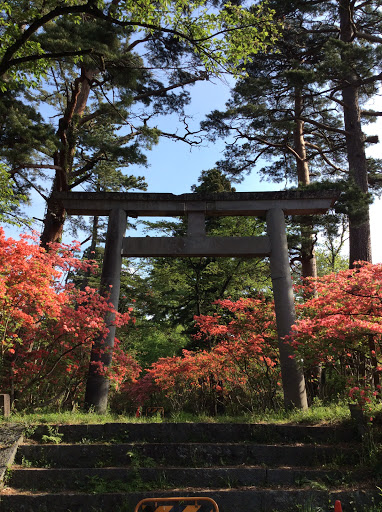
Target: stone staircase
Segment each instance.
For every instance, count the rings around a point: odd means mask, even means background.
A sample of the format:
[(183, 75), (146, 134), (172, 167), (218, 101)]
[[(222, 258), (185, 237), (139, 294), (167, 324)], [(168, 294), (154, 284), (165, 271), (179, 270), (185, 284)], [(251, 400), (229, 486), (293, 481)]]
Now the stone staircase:
[(341, 500), (343, 512), (382, 511), (382, 499), (376, 486), (381, 486), (381, 474), (379, 479), (362, 464), (362, 447), (355, 430), (331, 427), (251, 424), (149, 423), (143, 424), (114, 423), (101, 425), (82, 425), (42, 426), (26, 430), (24, 442), (19, 445), (12, 468), (7, 474), (5, 486), (0, 495), (0, 512), (96, 512), (100, 511), (133, 512), (137, 503), (143, 498), (167, 496), (208, 496), (217, 502), (220, 512), (268, 512), (285, 511), (323, 512), (334, 510), (334, 500)]

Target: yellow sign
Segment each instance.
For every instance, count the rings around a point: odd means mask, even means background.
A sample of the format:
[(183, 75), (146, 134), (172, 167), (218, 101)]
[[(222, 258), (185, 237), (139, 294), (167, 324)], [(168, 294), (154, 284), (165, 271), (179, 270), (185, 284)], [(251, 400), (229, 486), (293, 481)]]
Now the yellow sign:
[(172, 497), (170, 498), (147, 498), (140, 501), (137, 505), (134, 512), (219, 512), (219, 508), (215, 501), (207, 497)]

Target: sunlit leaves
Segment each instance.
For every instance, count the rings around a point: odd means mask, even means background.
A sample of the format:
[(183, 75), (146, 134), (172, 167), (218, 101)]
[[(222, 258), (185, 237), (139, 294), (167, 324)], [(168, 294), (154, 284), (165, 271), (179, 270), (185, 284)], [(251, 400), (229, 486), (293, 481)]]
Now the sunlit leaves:
[(0, 221), (4, 223), (19, 225), (18, 216), (14, 214), (14, 210), (19, 206), (20, 200), (25, 199), (24, 197), (16, 197), (14, 194), (12, 184), (6, 165), (0, 162)]
[(35, 2), (31, 8), (21, 10), (17, 1), (0, 2), (0, 71), (5, 80), (2, 84), (4, 90), (7, 81), (16, 80), (26, 83), (30, 80), (37, 80), (43, 76), (50, 63), (44, 56), (41, 47), (34, 37), (49, 22), (63, 16), (68, 17), (77, 24), (81, 24), (81, 16), (104, 20), (112, 25), (130, 27), (133, 32), (142, 32), (155, 38), (161, 33), (170, 34), (184, 42), (197, 54), (208, 73), (218, 73), (225, 69), (237, 75), (242, 71), (242, 67), (255, 53), (266, 50), (274, 41), (278, 33), (278, 25), (272, 21), (273, 13), (264, 3), (250, 9), (228, 3), (221, 10), (211, 7), (206, 0), (198, 0), (193, 2), (160, 0), (153, 2), (146, 0), (138, 1), (129, 0), (115, 4), (111, 2)]

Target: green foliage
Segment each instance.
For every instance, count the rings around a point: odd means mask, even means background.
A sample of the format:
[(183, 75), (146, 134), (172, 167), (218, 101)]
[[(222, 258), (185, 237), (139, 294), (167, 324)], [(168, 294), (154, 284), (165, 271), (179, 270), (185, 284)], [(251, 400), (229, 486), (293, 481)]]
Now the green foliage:
[(334, 272), (338, 272), (347, 269), (349, 265), (347, 256), (345, 256), (338, 252), (332, 252), (327, 248), (319, 245), (315, 252), (317, 268), (317, 275), (322, 276)]
[(26, 198), (23, 196), (16, 196), (13, 189), (13, 184), (9, 174), (8, 169), (6, 165), (0, 162), (0, 222), (11, 224), (19, 226), (22, 220), (18, 218), (17, 211), (21, 200)]
[(47, 425), (48, 430), (48, 434), (44, 434), (42, 437), (42, 443), (59, 444), (60, 444), (62, 440), (63, 434), (58, 432), (58, 427), (52, 427), (51, 425)]
[(312, 497), (308, 497), (302, 505), (300, 504), (297, 505), (296, 510), (299, 512), (324, 512), (324, 509), (316, 504), (314, 499)]
[(124, 332), (123, 330), (118, 331), (118, 335), (126, 350), (134, 354), (136, 359), (142, 368), (147, 368), (161, 357), (170, 357), (177, 354), (189, 343), (189, 339), (184, 335), (182, 326), (173, 327), (164, 325), (158, 325), (149, 320), (141, 319), (136, 322), (134, 326)]
[[(275, 11), (275, 17), (283, 20), (282, 36), (277, 40), (274, 53), (263, 53), (246, 65), (247, 76), (238, 80), (225, 110), (212, 112), (204, 124), (209, 138), (223, 137), (228, 140), (224, 157), (218, 164), (228, 174), (240, 180), (245, 173), (256, 172), (265, 180), (286, 185), (307, 185), (310, 181), (319, 182), (326, 179), (334, 183), (340, 181), (347, 182), (337, 210), (349, 216), (351, 227), (351, 240), (355, 229), (367, 230), (370, 197), (368, 183), (376, 190), (381, 186), (379, 159), (366, 159), (365, 152), (368, 143), (362, 131), (362, 124), (375, 121), (376, 117), (359, 115), (363, 105), (377, 94), (381, 68), (381, 17), (380, 4), (371, 0), (362, 3), (347, 1), (310, 2), (273, 0), (269, 4)], [(303, 260), (311, 248), (302, 235), (299, 254), (294, 254), (294, 260)], [(363, 255), (357, 259), (366, 259), (355, 241), (351, 249), (352, 259), (357, 254)], [(368, 234), (364, 231), (365, 241)]]
[[(318, 89), (318, 81), (322, 76), (317, 74), (316, 67), (322, 57), (323, 47), (327, 38), (325, 32), (312, 34), (307, 30), (301, 30), (295, 14), (290, 12), (293, 8), (293, 1), (287, 6), (278, 2), (273, 2), (277, 17), (284, 18), (282, 37), (277, 40), (275, 53), (262, 53), (246, 66), (247, 76), (238, 80), (233, 90), (231, 99), (227, 102), (225, 111), (215, 111), (210, 114), (204, 124), (210, 138), (233, 136), (236, 144), (227, 144), (224, 159), (218, 164), (227, 174), (235, 176), (240, 180), (245, 173), (257, 172), (267, 181), (283, 183), (287, 180), (290, 184), (305, 183), (300, 168), (303, 163), (310, 175), (316, 181), (327, 174), (338, 173), (346, 164), (343, 153), (345, 148), (344, 136), (328, 130), (322, 137), (323, 126), (342, 127), (341, 119), (336, 110), (330, 108), (330, 101)], [(316, 122), (320, 122), (320, 130), (317, 129)], [(300, 117), (306, 122), (301, 124)]]
[[(322, 424), (349, 424), (350, 418), (348, 403), (343, 401), (337, 401), (323, 405), (320, 400), (316, 400), (307, 411), (293, 410), (288, 411), (284, 409), (259, 411), (236, 414), (232, 417), (228, 414), (213, 416), (204, 414), (196, 415), (181, 411), (166, 415), (164, 422), (187, 423), (199, 422), (206, 423), (284, 423), (313, 425)], [(38, 424), (50, 424), (54, 430), (56, 425), (69, 424), (101, 424), (113, 422), (122, 423), (147, 423), (158, 422), (157, 418), (142, 416), (138, 418), (134, 415), (120, 415), (110, 412), (106, 414), (86, 413), (77, 410), (60, 412), (46, 410), (36, 413), (15, 412), (8, 418), (0, 417), (0, 425), (8, 422), (26, 425), (25, 435), (26, 439), (30, 430), (32, 436)], [(381, 407), (379, 404), (373, 411), (374, 416), (381, 415)]]
[[(23, 4), (13, 1), (1, 2), (0, 21), (0, 78), (5, 93), (0, 102), (0, 118), (4, 115), (5, 140), (1, 147), (1, 159), (9, 165), (21, 193), (29, 194), (32, 186), (48, 203), (41, 240), (43, 245), (60, 240), (66, 215), (64, 209), (52, 206), (48, 199), (51, 193), (72, 190), (80, 186), (90, 191), (121, 191), (133, 188), (146, 189), (143, 177), (125, 176), (121, 169), (133, 164), (146, 165), (146, 151), (159, 141), (160, 130), (146, 122), (157, 115), (181, 111), (190, 98), (182, 87), (208, 77), (210, 73), (229, 70), (236, 73), (239, 65), (253, 54), (268, 47), (277, 33), (276, 24), (272, 23), (272, 12), (265, 6), (260, 5), (251, 11), (229, 4), (220, 10), (213, 8), (204, 0), (185, 5), (183, 1), (135, 2), (79, 2), (50, 0)], [(56, 128), (42, 119), (37, 110), (48, 105), (51, 119), (59, 118)], [(73, 221), (73, 234), (87, 226), (81, 220)], [(132, 53), (136, 46), (145, 44), (144, 52)]]
[[(5, 132), (8, 136), (1, 148), (2, 159), (9, 165), (21, 192), (28, 195), (32, 186), (48, 203), (41, 240), (43, 245), (60, 240), (66, 215), (63, 208), (53, 207), (48, 200), (50, 193), (73, 190), (80, 186), (90, 191), (120, 191), (147, 187), (142, 177), (125, 176), (121, 169), (133, 164), (146, 165), (145, 151), (158, 142), (160, 130), (147, 122), (156, 115), (175, 112), (180, 114), (190, 96), (181, 88), (198, 80), (207, 79), (210, 73), (229, 72), (240, 73), (240, 68), (252, 55), (269, 47), (277, 33), (276, 23), (272, 23), (272, 11), (262, 4), (248, 10), (230, 3), (220, 10), (210, 6), (206, 0), (199, 0), (187, 5), (182, 1), (137, 2), (80, 2), (49, 0), (28, 4), (10, 0), (1, 3), (0, 20), (0, 78), (5, 95), (0, 103), (0, 112), (6, 114)], [(35, 111), (45, 105), (56, 110), (50, 119), (59, 118), (56, 128), (43, 121)], [(73, 222), (73, 234), (87, 226), (78, 220)], [(144, 52), (132, 53), (136, 46), (145, 44)], [(21, 110), (26, 122), (17, 115), (16, 106)], [(158, 76), (165, 77), (166, 83), (162, 83)]]
[[(143, 38), (157, 38), (159, 33), (168, 34), (188, 45), (202, 62), (207, 72), (215, 72), (224, 68), (238, 74), (238, 65), (247, 62), (255, 52), (265, 50), (277, 35), (277, 24), (272, 23), (272, 11), (261, 4), (249, 10), (229, 3), (219, 11), (210, 8), (206, 0), (197, 0), (191, 3), (180, 0), (173, 2), (163, 0), (153, 3), (148, 1), (138, 2), (127, 0), (117, 3), (101, 1), (96, 3), (49, 0), (35, 2), (31, 5), (24, 5), (12, 0), (0, 2), (1, 49), (0, 54), (0, 75), (5, 78), (1, 85), (3, 92), (13, 80), (34, 86), (46, 73), (50, 65), (51, 54), (63, 56), (61, 51), (48, 52), (41, 44), (36, 35), (49, 24), (54, 23), (59, 19), (69, 20), (75, 26), (81, 27), (85, 18), (102, 21), (114, 27), (124, 27), (133, 32), (143, 32)], [(93, 55), (97, 59), (105, 59), (104, 54), (85, 44), (66, 51), (76, 60), (83, 60), (85, 55)]]

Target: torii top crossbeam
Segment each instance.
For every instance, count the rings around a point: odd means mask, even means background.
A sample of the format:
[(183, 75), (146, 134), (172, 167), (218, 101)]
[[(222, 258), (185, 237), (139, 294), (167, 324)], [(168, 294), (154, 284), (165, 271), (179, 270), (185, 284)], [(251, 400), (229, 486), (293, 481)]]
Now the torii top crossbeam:
[(178, 216), (187, 215), (192, 212), (203, 212), (208, 216), (264, 216), (268, 210), (275, 208), (281, 208), (286, 215), (308, 215), (324, 213), (333, 205), (338, 193), (331, 191), (314, 192), (297, 190), (289, 191), (265, 192), (229, 192), (204, 195), (191, 193), (178, 195), (166, 193), (136, 193), (128, 192), (124, 193), (116, 192), (57, 192), (53, 195), (52, 200), (62, 203), (69, 215), (108, 215), (112, 209), (122, 209), (130, 216)]

